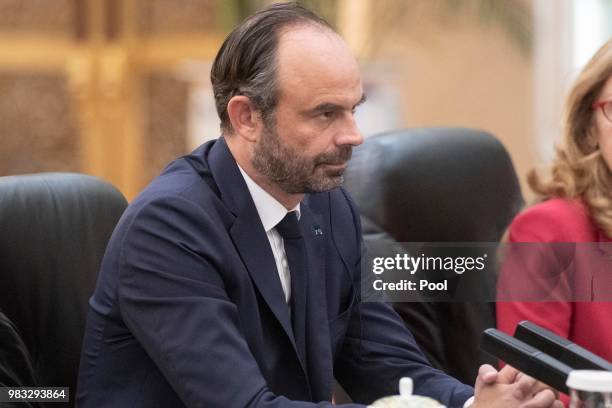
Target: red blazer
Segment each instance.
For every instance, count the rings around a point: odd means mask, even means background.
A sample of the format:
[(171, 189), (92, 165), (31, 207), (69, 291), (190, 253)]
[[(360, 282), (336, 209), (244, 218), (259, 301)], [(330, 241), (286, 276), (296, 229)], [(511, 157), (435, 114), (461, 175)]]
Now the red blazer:
[[(498, 329), (513, 335), (517, 323), (523, 320), (528, 320), (547, 328), (558, 334), (607, 359), (612, 361), (612, 303), (608, 302), (498, 302), (496, 308)], [(560, 199), (550, 199), (526, 209), (515, 218), (509, 229), (509, 242), (612, 242), (592, 221), (583, 202)], [(562, 396), (562, 400), (567, 404), (567, 396)]]

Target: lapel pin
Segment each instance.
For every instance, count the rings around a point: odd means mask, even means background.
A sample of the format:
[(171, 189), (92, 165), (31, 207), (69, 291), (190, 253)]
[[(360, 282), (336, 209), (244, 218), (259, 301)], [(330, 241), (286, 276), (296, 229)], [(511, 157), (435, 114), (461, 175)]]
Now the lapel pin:
[(314, 230), (315, 236), (322, 235), (323, 235), (323, 230), (320, 228), (315, 228)]

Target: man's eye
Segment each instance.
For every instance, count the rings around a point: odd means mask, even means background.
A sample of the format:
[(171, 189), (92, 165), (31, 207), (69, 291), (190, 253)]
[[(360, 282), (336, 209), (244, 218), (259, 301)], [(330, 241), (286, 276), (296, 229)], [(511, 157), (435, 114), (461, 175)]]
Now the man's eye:
[(325, 112), (321, 112), (320, 117), (324, 118), (325, 119), (329, 119), (333, 117), (334, 116), (334, 112), (332, 111), (323, 111)]

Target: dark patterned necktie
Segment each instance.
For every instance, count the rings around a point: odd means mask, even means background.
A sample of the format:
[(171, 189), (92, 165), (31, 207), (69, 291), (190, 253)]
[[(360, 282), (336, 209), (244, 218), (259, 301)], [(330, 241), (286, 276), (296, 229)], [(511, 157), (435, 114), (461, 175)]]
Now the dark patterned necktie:
[(285, 251), (290, 272), (291, 280), (291, 314), (292, 326), (297, 349), (304, 366), (306, 366), (306, 346), (305, 342), (306, 336), (306, 301), (307, 263), (305, 242), (300, 227), (296, 211), (292, 211), (287, 213), (283, 219), (275, 227), (283, 239)]

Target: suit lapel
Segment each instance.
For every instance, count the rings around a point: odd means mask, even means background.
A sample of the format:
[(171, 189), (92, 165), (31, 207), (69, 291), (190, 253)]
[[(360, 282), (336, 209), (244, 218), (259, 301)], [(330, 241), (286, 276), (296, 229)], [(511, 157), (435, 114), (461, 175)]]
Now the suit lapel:
[(232, 155), (223, 137), (220, 137), (210, 151), (209, 162), (211, 173), (220, 192), (222, 200), (236, 217), (229, 231), (231, 237), (257, 289), (289, 338), (294, 350), (297, 351), (288, 309), (271, 248), (266, 234), (245, 182)]
[(325, 235), (329, 232), (324, 230), (320, 216), (308, 207), (308, 197), (301, 203), (301, 221), (307, 256), (307, 276), (306, 289), (304, 294), (306, 309), (299, 311), (299, 315), (305, 318), (305, 343), (307, 356), (311, 356), (308, 360), (308, 369), (314, 400), (325, 400), (331, 396), (331, 387), (333, 379), (332, 366), (332, 358), (328, 323), (326, 298), (325, 253), (325, 241), (331, 237)]
[(292, 342), (295, 348), (295, 342), (288, 309), (280, 281), (277, 269), (267, 236), (256, 213), (247, 210), (239, 214), (230, 230), (231, 237), (256, 287)]

